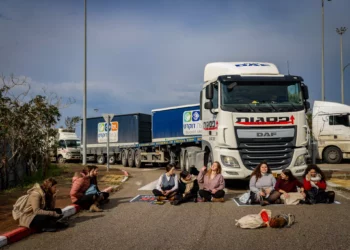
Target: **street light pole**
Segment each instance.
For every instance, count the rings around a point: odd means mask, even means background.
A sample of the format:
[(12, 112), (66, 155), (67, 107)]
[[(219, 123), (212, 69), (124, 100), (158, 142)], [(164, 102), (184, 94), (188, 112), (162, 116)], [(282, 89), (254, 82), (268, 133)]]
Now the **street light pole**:
[[(324, 70), (324, 0), (320, 0), (322, 1), (322, 88), (321, 86), (322, 92), (322, 96), (321, 98), (323, 102), (325, 99), (325, 87)], [(327, 0), (330, 1), (332, 0)]]
[(84, 90), (83, 97), (83, 165), (86, 165), (87, 161), (86, 157), (87, 155), (87, 141), (86, 137), (87, 133), (87, 126), (86, 122), (87, 116), (87, 0), (84, 0), (84, 83), (83, 92)]
[(346, 67), (343, 67), (343, 57), (342, 40), (342, 35), (346, 32), (347, 28), (345, 27), (340, 27), (342, 28), (337, 28), (336, 31), (340, 36), (340, 47), (341, 69), (341, 98), (343, 105), (344, 103), (344, 71)]

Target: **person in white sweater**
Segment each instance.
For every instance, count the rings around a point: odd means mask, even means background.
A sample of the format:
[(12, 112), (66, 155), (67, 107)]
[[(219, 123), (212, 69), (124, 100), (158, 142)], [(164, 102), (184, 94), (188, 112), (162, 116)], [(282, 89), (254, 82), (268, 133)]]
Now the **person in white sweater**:
[(272, 175), (271, 170), (268, 166), (266, 162), (263, 161), (255, 168), (251, 175), (250, 184), (249, 183), (251, 194), (251, 203), (259, 203), (262, 205), (267, 205), (273, 203), (279, 203), (279, 196), (280, 196), (279, 192), (275, 191), (274, 187), (276, 183), (276, 178)]

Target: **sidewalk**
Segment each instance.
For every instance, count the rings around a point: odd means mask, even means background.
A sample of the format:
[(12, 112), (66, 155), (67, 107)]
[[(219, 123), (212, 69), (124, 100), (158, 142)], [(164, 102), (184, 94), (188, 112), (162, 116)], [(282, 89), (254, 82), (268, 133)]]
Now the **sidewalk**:
[(320, 164), (318, 165), (325, 174), (327, 179), (327, 183), (330, 187), (344, 191), (349, 192), (350, 192), (350, 164), (345, 163), (347, 164), (338, 164), (334, 165), (328, 164)]

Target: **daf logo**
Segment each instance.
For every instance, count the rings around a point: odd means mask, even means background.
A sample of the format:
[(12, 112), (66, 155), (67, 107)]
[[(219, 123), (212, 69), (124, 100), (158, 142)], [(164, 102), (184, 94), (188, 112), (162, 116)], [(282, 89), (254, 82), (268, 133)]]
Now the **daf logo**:
[(277, 135), (277, 133), (275, 132), (259, 132), (255, 135), (257, 135), (257, 137), (272, 137)]

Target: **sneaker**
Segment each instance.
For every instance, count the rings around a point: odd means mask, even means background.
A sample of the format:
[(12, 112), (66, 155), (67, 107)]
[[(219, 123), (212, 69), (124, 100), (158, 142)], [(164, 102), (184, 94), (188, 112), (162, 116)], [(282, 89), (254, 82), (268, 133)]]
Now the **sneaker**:
[(99, 208), (96, 204), (92, 204), (94, 205), (91, 205), (89, 211), (92, 212), (102, 212), (103, 210)]
[(224, 202), (225, 201), (224, 198), (212, 198), (212, 200), (210, 201), (215, 202)]
[(157, 199), (157, 201), (163, 201), (167, 199), (165, 196), (158, 196)]

